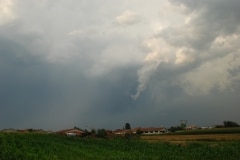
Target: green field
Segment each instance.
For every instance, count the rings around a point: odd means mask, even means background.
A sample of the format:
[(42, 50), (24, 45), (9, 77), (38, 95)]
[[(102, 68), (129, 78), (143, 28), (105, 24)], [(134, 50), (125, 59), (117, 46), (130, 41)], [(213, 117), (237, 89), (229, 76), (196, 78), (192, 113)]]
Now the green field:
[(186, 143), (185, 145), (174, 144), (166, 142), (149, 143), (149, 142), (139, 139), (128, 139), (120, 138), (108, 139), (86, 138), (61, 136), (53, 134), (9, 133), (0, 133), (0, 160), (45, 160), (43, 159), (52, 160), (56, 159), (63, 160), (114, 160), (172, 160), (205, 160), (209, 159), (214, 160), (238, 160), (240, 156), (240, 140), (231, 141), (199, 141)]

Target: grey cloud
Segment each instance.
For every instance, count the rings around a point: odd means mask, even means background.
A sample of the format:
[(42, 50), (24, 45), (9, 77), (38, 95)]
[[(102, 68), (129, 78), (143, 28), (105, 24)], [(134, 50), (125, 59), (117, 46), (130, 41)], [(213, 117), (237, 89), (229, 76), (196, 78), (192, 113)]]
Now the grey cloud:
[[(32, 127), (54, 129), (59, 129), (62, 127), (70, 127), (76, 125), (83, 127), (86, 125), (99, 126), (105, 126), (105, 122), (109, 126), (114, 127), (114, 124), (110, 125), (104, 117), (108, 116), (112, 117), (124, 114), (132, 107), (132, 101), (130, 97), (131, 93), (136, 86), (135, 79), (136, 67), (132, 66), (116, 69), (109, 73), (104, 77), (100, 77), (90, 78), (86, 76), (84, 72), (77, 63), (77, 61), (72, 64), (51, 64), (44, 60), (39, 61), (39, 57), (31, 55), (28, 50), (16, 42), (1, 40), (1, 63), (1, 78), (1, 117), (2, 121), (1, 128), (13, 127), (14, 128), (23, 127), (28, 128)], [(92, 120), (100, 119), (96, 122)]]
[[(171, 1), (177, 6), (183, 4), (186, 10), (182, 14), (188, 19), (185, 24), (183, 19), (177, 20), (171, 19), (176, 15), (181, 16), (170, 8), (162, 1), (141, 2), (131, 1), (118, 2), (107, 0), (97, 2), (89, 1), (47, 1), (35, 2), (27, 0), (15, 1), (11, 10), (15, 18), (1, 24), (0, 29), (0, 94), (1, 98), (0, 105), (0, 128), (41, 128), (54, 130), (76, 126), (95, 128), (102, 127), (114, 129), (120, 128), (127, 122), (131, 123), (132, 127), (143, 126), (177, 125), (180, 119), (187, 119), (191, 122), (201, 125), (211, 125), (228, 119), (238, 121), (239, 87), (239, 22), (238, 17), (239, 11), (235, 9), (239, 1), (211, 1)], [(135, 11), (132, 17), (126, 14), (122, 22), (127, 27), (119, 27), (116, 23), (116, 17), (124, 16), (123, 11)], [(160, 9), (166, 11), (166, 16), (161, 19), (158, 14)], [(207, 94), (200, 92), (206, 88)], [(136, 101), (130, 98), (134, 94)], [(136, 87), (140, 94), (135, 94)], [(163, 26), (159, 31), (158, 25)]]
[(240, 13), (238, 10), (238, 6), (240, 6), (240, 2), (235, 0), (227, 1), (229, 2), (223, 1), (210, 1), (212, 2), (206, 1), (192, 1), (176, 0), (171, 1), (174, 2), (178, 2), (178, 4), (182, 4), (186, 6), (188, 10), (190, 10), (189, 16), (194, 15), (189, 24), (194, 26), (192, 35), (197, 37), (193, 37), (189, 40), (193, 47), (196, 46), (196, 47), (203, 46), (209, 48), (212, 42), (217, 36), (224, 35), (234, 34), (235, 32), (239, 32), (239, 18)]
[(37, 112), (40, 108), (36, 107), (44, 104), (44, 100), (49, 99), (46, 95), (48, 89), (47, 77), (48, 73), (45, 67), (33, 56), (23, 47), (19, 44), (1, 39), (0, 42), (1, 47), (0, 51), (1, 63), (1, 67), (0, 71), (1, 77), (1, 113), (1, 117), (3, 117), (5, 123), (9, 125), (9, 121), (13, 124), (16, 120), (20, 123), (22, 118), (23, 120), (26, 115), (30, 117), (33, 115), (29, 115), (29, 107), (33, 107), (32, 111), (37, 111), (32, 114)]

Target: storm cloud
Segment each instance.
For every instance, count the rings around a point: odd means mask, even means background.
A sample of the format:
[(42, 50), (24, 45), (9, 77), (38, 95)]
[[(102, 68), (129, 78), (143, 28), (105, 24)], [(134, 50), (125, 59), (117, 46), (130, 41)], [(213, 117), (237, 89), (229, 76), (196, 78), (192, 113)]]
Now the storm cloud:
[(236, 0), (225, 1), (221, 0), (205, 1), (178, 0), (122, 1), (103, 0), (98, 2), (89, 0), (76, 1), (50, 0), (35, 1), (25, 0), (0, 0), (0, 124), (0, 128), (39, 128), (56, 130), (76, 126), (83, 128), (108, 128), (112, 129), (121, 128), (128, 121), (133, 127), (142, 126), (165, 126), (178, 125), (180, 119), (185, 119), (196, 125), (212, 125), (222, 123), (225, 119), (240, 122), (239, 114), (240, 70), (240, 52), (238, 43), (240, 39), (240, 3)]

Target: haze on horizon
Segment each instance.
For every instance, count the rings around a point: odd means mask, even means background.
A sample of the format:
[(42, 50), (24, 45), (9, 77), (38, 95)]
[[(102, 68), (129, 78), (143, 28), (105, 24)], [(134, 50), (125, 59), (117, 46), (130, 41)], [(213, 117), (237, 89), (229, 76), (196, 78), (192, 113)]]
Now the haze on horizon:
[(0, 0), (0, 129), (7, 128), (39, 128), (55, 130), (74, 126), (96, 128), (108, 128), (112, 129), (121, 128), (128, 121), (132, 127), (145, 126), (167, 126), (178, 125), (180, 120), (188, 120), (188, 124), (195, 124), (201, 126), (207, 126), (221, 123), (225, 120), (240, 122), (240, 97), (240, 9), (240, 0), (203, 0), (199, 1), (191, 0), (123, 0), (119, 1), (105, 0), (98, 1), (94, 0), (43, 0), (39, 1), (29, 0)]

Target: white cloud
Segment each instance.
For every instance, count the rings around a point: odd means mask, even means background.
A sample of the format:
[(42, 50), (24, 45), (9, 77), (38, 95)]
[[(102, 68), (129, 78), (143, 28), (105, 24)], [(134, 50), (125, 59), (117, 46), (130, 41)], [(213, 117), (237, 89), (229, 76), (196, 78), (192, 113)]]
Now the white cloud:
[(191, 49), (189, 48), (181, 48), (179, 49), (178, 49), (176, 53), (176, 57), (175, 64), (181, 64), (192, 63), (194, 60), (193, 54), (191, 53), (195, 52)]
[(12, 9), (14, 5), (14, 2), (11, 0), (0, 0), (0, 25), (7, 23), (15, 19), (16, 17), (16, 16), (13, 11)]
[(85, 32), (82, 30), (74, 30), (68, 33), (69, 36), (74, 36), (81, 35)]
[(127, 10), (125, 11), (121, 14), (122, 15), (116, 17), (116, 23), (120, 25), (130, 25), (138, 23), (140, 21), (140, 17), (137, 13), (132, 11)]
[(220, 58), (214, 59), (203, 64), (197, 68), (181, 76), (181, 84), (184, 89), (187, 93), (191, 95), (195, 95), (208, 94), (215, 90), (224, 91), (226, 90), (233, 91), (234, 89), (232, 84), (240, 80), (240, 75), (238, 74), (240, 66), (240, 52), (235, 52), (237, 53), (232, 53)]
[(68, 33), (67, 34), (68, 36), (72, 36), (72, 37), (76, 36), (83, 37), (94, 37), (101, 36), (101, 34), (103, 34), (107, 32), (105, 28), (100, 26), (95, 26), (97, 27), (90, 27), (82, 29), (78, 29), (71, 31)]

